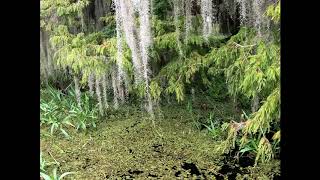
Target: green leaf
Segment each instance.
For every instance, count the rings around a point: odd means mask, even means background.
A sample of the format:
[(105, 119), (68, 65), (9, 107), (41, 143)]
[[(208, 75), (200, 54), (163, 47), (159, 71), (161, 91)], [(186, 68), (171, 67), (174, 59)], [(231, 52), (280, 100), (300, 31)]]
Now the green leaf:
[(244, 153), (250, 151), (251, 151), (255, 148), (248, 146), (244, 148), (239, 151), (240, 153)]
[(43, 180), (53, 180), (50, 176), (42, 172), (40, 172), (40, 176), (43, 178), (45, 179)]
[(61, 127), (60, 131), (64, 134), (66, 138), (70, 138), (69, 134), (63, 129)]
[(58, 124), (54, 123), (51, 125), (51, 130), (50, 131), (51, 135), (53, 135), (55, 128), (58, 127)]
[(56, 168), (54, 169), (53, 170), (53, 179), (55, 180), (59, 179), (57, 175), (57, 168)]

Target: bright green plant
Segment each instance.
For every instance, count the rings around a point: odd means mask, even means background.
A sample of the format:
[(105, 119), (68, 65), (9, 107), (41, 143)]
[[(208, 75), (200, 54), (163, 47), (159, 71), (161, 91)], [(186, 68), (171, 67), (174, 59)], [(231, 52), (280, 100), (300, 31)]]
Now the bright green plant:
[(40, 172), (45, 172), (47, 171), (46, 168), (51, 165), (53, 164), (58, 165), (59, 165), (59, 161), (58, 163), (55, 159), (55, 162), (49, 162), (44, 159), (42, 151), (40, 153)]
[(247, 152), (250, 152), (257, 153), (258, 147), (258, 143), (256, 139), (250, 139), (248, 143), (246, 143), (246, 145), (240, 149), (239, 153), (242, 153), (239, 155), (242, 155)]
[(42, 152), (40, 152), (40, 171), (45, 172), (45, 169), (47, 165), (47, 163), (43, 157), (42, 154)]
[(52, 136), (56, 130), (58, 130), (67, 138), (71, 137), (69, 135), (63, 127), (65, 125), (69, 125), (74, 127), (73, 123), (72, 125), (70, 121), (66, 120), (61, 122), (55, 120), (49, 119), (51, 120), (47, 123), (50, 125), (51, 125), (50, 132)]
[(52, 100), (48, 103), (46, 103), (43, 99), (40, 104), (41, 114), (40, 112), (41, 117), (40, 117), (42, 125), (44, 123), (49, 125), (50, 127), (50, 132), (52, 136), (57, 130), (63, 134), (66, 138), (69, 138), (69, 135), (65, 129), (66, 126), (70, 126), (74, 127), (74, 126), (70, 120), (71, 116), (70, 114), (66, 116), (63, 117), (60, 112), (59, 110), (59, 106)]
[(281, 132), (280, 130), (278, 131), (274, 134), (272, 138), (273, 141), (272, 146), (273, 151), (274, 149), (275, 154), (278, 153), (280, 153), (280, 144), (279, 146), (280, 142), (280, 138), (281, 134), (280, 132)]
[(278, 2), (269, 6), (266, 12), (267, 16), (271, 17), (271, 19), (277, 22), (281, 21), (280, 20), (280, 1), (276, 1)]
[(80, 109), (75, 102), (70, 100), (75, 99), (75, 93), (73, 89), (69, 91), (70, 97), (69, 103), (70, 102), (74, 102), (70, 104), (68, 112), (72, 118), (76, 125), (76, 129), (78, 130), (80, 129), (84, 130), (89, 126), (96, 127), (96, 123), (95, 122), (98, 117), (98, 109), (97, 105), (92, 105), (94, 104), (93, 101), (88, 93), (83, 93), (81, 97), (81, 99), (82, 105)]
[[(255, 165), (259, 162), (264, 163), (271, 160), (274, 156), (275, 150), (279, 147), (277, 143), (270, 143), (271, 139), (266, 139), (266, 134), (270, 132), (272, 125), (275, 125), (273, 131), (279, 131), (278, 125), (280, 121), (280, 46), (278, 34), (272, 32), (277, 32), (279, 25), (277, 16), (271, 13), (274, 18), (274, 27), (271, 33), (266, 32), (270, 38), (259, 37), (254, 29), (242, 28), (239, 33), (231, 38), (226, 45), (218, 49), (213, 50), (211, 54), (214, 64), (225, 72), (229, 93), (234, 97), (240, 94), (244, 95), (253, 101), (258, 100), (257, 109), (247, 116), (240, 127), (238, 122), (229, 124), (229, 131), (227, 139), (221, 144), (222, 150), (234, 148), (236, 140), (240, 137), (240, 147), (243, 151), (252, 151), (256, 153)], [(268, 11), (274, 10), (274, 13), (280, 13), (276, 8), (270, 7)], [(254, 147), (251, 146), (253, 140), (256, 142)], [(270, 15), (271, 12), (266, 13)]]
[(70, 137), (67, 131), (70, 127), (80, 130), (80, 129), (85, 130), (89, 126), (96, 127), (96, 122), (95, 122), (98, 117), (97, 107), (94, 102), (87, 93), (82, 93), (81, 100), (82, 100), (81, 109), (77, 104), (74, 91), (72, 88), (67, 91), (67, 94), (63, 94), (58, 90), (49, 87), (48, 90), (42, 90), (40, 104), (40, 114), (41, 124), (45, 124), (50, 126), (50, 131), (51, 135), (58, 131), (68, 138)]
[(203, 124), (207, 129), (209, 132), (210, 136), (214, 139), (218, 137), (219, 136), (221, 136), (221, 129), (218, 124), (220, 123), (217, 121), (218, 120), (214, 118), (214, 114), (212, 113), (210, 113), (209, 118), (207, 121), (211, 123), (209, 125)]
[(75, 174), (75, 172), (66, 172), (60, 175), (57, 174), (57, 168), (54, 168), (52, 174), (53, 175), (49, 175), (43, 172), (40, 172), (40, 177), (41, 177), (45, 180), (60, 180), (67, 176), (68, 175)]

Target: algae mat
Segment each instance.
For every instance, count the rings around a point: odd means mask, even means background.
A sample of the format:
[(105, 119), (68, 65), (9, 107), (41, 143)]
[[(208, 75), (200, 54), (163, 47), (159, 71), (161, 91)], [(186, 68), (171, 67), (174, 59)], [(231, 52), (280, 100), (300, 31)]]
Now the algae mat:
[[(129, 112), (125, 114), (109, 117), (103, 122), (99, 123), (95, 129), (91, 129), (86, 132), (71, 132), (71, 139), (66, 139), (60, 136), (48, 136), (48, 128), (41, 128), (41, 150), (46, 161), (59, 163), (59, 172), (76, 172), (76, 174), (65, 178), (81, 180), (118, 179), (214, 179), (221, 179), (229, 177), (220, 173), (223, 166), (222, 157), (214, 153), (214, 149), (217, 144), (208, 134), (206, 130), (200, 131), (195, 128), (192, 123), (191, 117), (186, 116), (186, 111), (165, 114), (158, 116), (153, 123), (146, 115), (139, 111)], [(51, 172), (49, 165), (48, 172)]]

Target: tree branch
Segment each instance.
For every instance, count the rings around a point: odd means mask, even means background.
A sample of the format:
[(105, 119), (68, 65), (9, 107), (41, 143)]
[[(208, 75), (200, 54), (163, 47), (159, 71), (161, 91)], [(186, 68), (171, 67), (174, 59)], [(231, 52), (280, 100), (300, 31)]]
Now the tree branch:
[(239, 47), (243, 48), (256, 46), (256, 44), (243, 46), (244, 45), (241, 45), (235, 42), (232, 43), (237, 47)]

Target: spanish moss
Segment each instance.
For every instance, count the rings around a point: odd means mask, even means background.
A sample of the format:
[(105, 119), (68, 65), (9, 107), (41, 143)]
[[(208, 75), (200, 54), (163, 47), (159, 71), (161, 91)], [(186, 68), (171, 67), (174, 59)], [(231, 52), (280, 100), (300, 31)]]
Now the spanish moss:
[(102, 100), (101, 91), (101, 87), (100, 89), (101, 83), (100, 84), (101, 80), (101, 77), (97, 76), (96, 75), (95, 80), (96, 94), (97, 96), (99, 108), (100, 115), (103, 115), (104, 114), (104, 110)]
[(104, 106), (104, 109), (108, 109), (109, 107), (108, 101), (107, 88), (107, 74), (104, 74), (102, 77), (102, 81), (101, 79), (102, 83), (103, 97)]
[(88, 80), (89, 92), (92, 97), (94, 94), (94, 84), (95, 82), (93, 73), (90, 73), (89, 78), (88, 76)]
[(211, 35), (213, 28), (213, 5), (211, 0), (201, 0), (201, 14), (203, 22), (203, 30), (202, 28), (203, 35), (205, 39), (209, 39), (207, 38)]
[(75, 92), (76, 98), (78, 105), (78, 106), (81, 110), (81, 93), (80, 89), (79, 80), (77, 76), (75, 75), (74, 74), (74, 78)]

